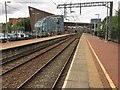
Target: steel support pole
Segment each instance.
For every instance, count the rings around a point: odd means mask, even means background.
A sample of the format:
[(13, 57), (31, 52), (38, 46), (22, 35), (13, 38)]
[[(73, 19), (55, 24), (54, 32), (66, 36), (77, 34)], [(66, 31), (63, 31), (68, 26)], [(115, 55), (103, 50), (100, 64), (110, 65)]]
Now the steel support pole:
[(66, 4), (64, 4), (64, 17), (66, 20), (66, 11), (67, 7), (66, 9)]
[(109, 29), (108, 34), (108, 40), (111, 40), (111, 36), (112, 28), (112, 12), (113, 6), (113, 2), (110, 2), (110, 6), (109, 19), (109, 27), (108, 31)]
[[(37, 21), (37, 19), (36, 21), (37, 15), (37, 13), (35, 13), (35, 25)], [(37, 37), (37, 28), (36, 30), (36, 39)]]
[[(7, 19), (7, 3), (6, 5), (7, 2), (5, 0), (5, 11), (6, 23), (6, 31), (7, 41), (8, 43), (8, 32)], [(4, 38), (5, 38), (5, 37), (4, 36)]]
[(105, 37), (105, 41), (109, 40), (108, 39), (108, 3), (107, 6), (107, 11), (106, 22), (106, 26)]
[(7, 3), (11, 3), (11, 1), (5, 1), (5, 11), (6, 23), (6, 31), (7, 39), (7, 43), (9, 41), (8, 38), (8, 31), (7, 18)]

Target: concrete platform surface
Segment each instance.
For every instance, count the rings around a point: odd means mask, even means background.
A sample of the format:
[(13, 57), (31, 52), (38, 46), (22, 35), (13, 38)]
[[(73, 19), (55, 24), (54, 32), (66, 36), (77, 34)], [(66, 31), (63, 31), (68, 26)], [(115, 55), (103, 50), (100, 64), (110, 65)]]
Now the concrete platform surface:
[(91, 50), (91, 53), (94, 59), (94, 61), (96, 65), (101, 79), (104, 86), (104, 88), (118, 88), (118, 83), (120, 86), (120, 82), (118, 80), (119, 76), (118, 71), (119, 70), (118, 67), (118, 62), (119, 64), (118, 57), (119, 57), (118, 48), (119, 44), (109, 41), (105, 41), (104, 39), (99, 38), (95, 36), (93, 36), (89, 34), (85, 34), (86, 38)]
[(20, 46), (30, 44), (39, 42), (52, 39), (65, 36), (70, 34), (65, 34), (63, 35), (59, 35), (47, 37), (43, 38), (39, 38), (27, 40), (17, 41), (13, 42), (1, 43), (0, 44), (0, 50), (2, 50), (6, 49)]
[(64, 89), (67, 88), (83, 88), (87, 89), (92, 88), (103, 88), (103, 85), (100, 78), (96, 67), (92, 56), (90, 50), (89, 45), (88, 47), (87, 41), (84, 33), (83, 35), (82, 35), (77, 47), (75, 54), (73, 58), (73, 60), (69, 69), (69, 71), (65, 80), (62, 88)]

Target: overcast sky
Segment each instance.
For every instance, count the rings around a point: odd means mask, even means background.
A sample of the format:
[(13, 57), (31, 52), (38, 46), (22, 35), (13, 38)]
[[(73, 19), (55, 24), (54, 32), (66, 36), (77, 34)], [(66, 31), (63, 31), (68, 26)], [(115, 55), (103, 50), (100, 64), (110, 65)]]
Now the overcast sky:
[[(29, 17), (28, 6), (29, 6), (42, 10), (58, 15), (64, 14), (63, 13), (63, 9), (57, 9), (57, 6), (55, 4), (59, 5), (58, 4), (68, 3), (72, 2), (70, 3), (78, 3), (89, 2), (106, 1), (111, 1), (109, 0), (8, 0), (12, 2), (11, 3), (7, 3), (7, 6), (8, 18), (12, 18), (25, 17)], [(106, 17), (107, 9), (106, 7), (102, 6), (98, 7), (83, 7), (81, 12), (82, 12), (80, 16), (79, 12), (79, 8), (75, 8), (71, 10), (75, 12), (71, 14), (70, 15), (70, 11), (68, 8), (67, 12), (68, 14), (66, 15), (70, 17), (67, 18), (71, 21), (84, 22), (85, 22), (89, 23), (91, 18), (97, 18), (98, 16), (94, 14), (100, 14), (100, 18), (103, 19)], [(5, 1), (9, 1), (7, 0), (0, 0), (0, 23), (5, 22), (5, 10), (4, 8), (5, 4), (4, 6)], [(115, 14), (115, 10), (118, 10), (118, 3), (120, 0), (110, 0), (113, 1), (113, 15)]]

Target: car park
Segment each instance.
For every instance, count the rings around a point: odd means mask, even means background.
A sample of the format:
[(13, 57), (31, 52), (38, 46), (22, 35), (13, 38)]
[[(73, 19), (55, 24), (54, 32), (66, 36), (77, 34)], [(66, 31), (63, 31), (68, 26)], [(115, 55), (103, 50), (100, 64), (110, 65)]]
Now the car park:
[(2, 33), (0, 33), (0, 42), (6, 42), (7, 40), (7, 35)]

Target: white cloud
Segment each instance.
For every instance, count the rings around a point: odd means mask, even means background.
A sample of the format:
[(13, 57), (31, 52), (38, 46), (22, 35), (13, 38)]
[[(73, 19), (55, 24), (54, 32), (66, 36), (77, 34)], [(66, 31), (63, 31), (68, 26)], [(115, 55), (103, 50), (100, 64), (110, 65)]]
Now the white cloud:
[[(28, 17), (29, 15), (28, 11), (28, 7), (26, 6), (31, 6), (41, 10), (44, 10), (51, 13), (57, 14), (61, 14), (63, 13), (63, 9), (59, 10), (61, 9), (57, 9), (57, 6), (52, 2), (55, 2), (57, 4), (64, 3), (68, 3), (73, 2), (71, 3), (87, 2), (95, 2), (100, 1), (98, 0), (51, 0), (53, 1), (49, 0), (32, 0), (34, 1), (30, 0), (11, 0), (11, 3), (7, 4), (11, 7), (8, 8), (8, 13), (9, 13), (8, 17), (13, 17), (11, 18), (18, 17)], [(70, 20), (75, 20), (81, 22), (90, 22), (91, 17), (92, 18), (96, 18), (98, 17), (94, 15), (97, 13), (101, 14), (100, 15), (100, 18), (104, 19), (102, 18), (106, 17), (106, 7), (88, 7), (80, 9), (82, 10), (82, 14), (80, 16), (79, 11), (79, 9), (71, 9), (75, 11), (76, 12), (70, 15), (74, 16), (74, 18), (72, 17), (70, 17)], [(1, 13), (2, 11), (3, 12), (2, 14), (0, 13), (0, 18), (0, 22), (5, 22), (4, 8), (4, 4), (5, 0), (0, 0), (0, 3), (4, 3), (2, 4), (0, 4), (0, 9), (1, 7), (3, 8), (1, 9), (0, 10)], [(118, 1), (120, 0), (112, 0), (113, 2), (113, 12), (114, 10), (113, 14), (115, 12), (115, 8), (117, 11), (118, 7)], [(69, 9), (68, 12), (69, 13), (68, 16), (70, 16)], [(22, 2), (21, 4), (17, 2)], [(102, 1), (103, 1), (105, 0), (99, 0)], [(106, 1), (110, 1), (108, 0), (106, 0)], [(78, 19), (79, 17), (79, 21)]]

